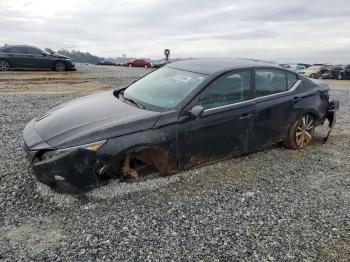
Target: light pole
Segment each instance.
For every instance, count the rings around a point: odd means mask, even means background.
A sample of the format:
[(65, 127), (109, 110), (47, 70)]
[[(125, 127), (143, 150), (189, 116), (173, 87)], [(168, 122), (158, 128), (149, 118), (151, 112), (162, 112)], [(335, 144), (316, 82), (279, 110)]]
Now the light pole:
[(170, 49), (165, 49), (164, 52), (166, 58), (166, 62), (168, 62), (170, 54)]

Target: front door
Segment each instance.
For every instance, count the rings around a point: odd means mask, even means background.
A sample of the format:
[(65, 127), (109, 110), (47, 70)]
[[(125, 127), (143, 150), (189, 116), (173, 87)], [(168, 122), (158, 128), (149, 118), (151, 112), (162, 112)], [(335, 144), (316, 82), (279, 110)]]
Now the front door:
[(180, 167), (184, 167), (199, 164), (213, 160), (220, 159), (234, 155), (238, 155), (247, 152), (248, 140), (254, 117), (254, 102), (250, 101), (251, 97), (251, 70), (227, 73), (213, 82), (201, 92), (191, 105), (190, 108), (196, 105), (202, 106), (205, 110), (199, 118), (193, 119), (185, 111), (179, 118), (178, 157)]
[(27, 58), (28, 60), (28, 64), (31, 68), (44, 69), (52, 69), (53, 67), (52, 61), (50, 56), (44, 53), (40, 50), (36, 48), (30, 47), (26, 47)]

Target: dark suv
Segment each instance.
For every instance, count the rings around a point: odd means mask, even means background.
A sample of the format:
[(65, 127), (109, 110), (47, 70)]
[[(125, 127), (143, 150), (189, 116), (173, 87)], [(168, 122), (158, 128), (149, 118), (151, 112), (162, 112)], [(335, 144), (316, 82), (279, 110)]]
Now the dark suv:
[(70, 58), (65, 56), (53, 53), (49, 53), (38, 48), (30, 46), (20, 45), (14, 45), (10, 46), (9, 45), (0, 47), (0, 71), (5, 71), (11, 69), (43, 69), (59, 71), (75, 70), (75, 66)]

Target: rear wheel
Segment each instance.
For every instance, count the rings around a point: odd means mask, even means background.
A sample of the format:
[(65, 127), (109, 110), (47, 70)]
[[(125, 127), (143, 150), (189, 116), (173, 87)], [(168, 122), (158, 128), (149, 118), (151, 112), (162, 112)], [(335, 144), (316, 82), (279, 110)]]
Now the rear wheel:
[(66, 70), (66, 66), (64, 62), (59, 61), (55, 63), (54, 69), (55, 71), (59, 71), (61, 72)]
[(132, 67), (132, 64), (127, 65), (130, 67)]
[(309, 114), (305, 114), (307, 115), (304, 115), (299, 119), (293, 122), (289, 129), (287, 138), (285, 139), (284, 144), (286, 147), (292, 149), (297, 150), (305, 148), (311, 141), (313, 137), (315, 125), (314, 117)]
[(5, 71), (9, 70), (11, 66), (9, 62), (6, 60), (0, 60), (0, 71)]
[(147, 69), (148, 67), (148, 65), (144, 65), (144, 68)]
[(340, 72), (337, 76), (337, 80), (342, 80), (343, 78), (343, 76)]

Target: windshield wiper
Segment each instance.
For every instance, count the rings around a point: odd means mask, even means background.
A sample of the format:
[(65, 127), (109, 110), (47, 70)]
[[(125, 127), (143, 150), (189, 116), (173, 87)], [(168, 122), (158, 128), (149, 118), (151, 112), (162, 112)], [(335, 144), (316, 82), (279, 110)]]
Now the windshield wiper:
[(122, 90), (119, 95), (120, 96), (125, 100), (130, 102), (137, 106), (138, 107), (142, 109), (145, 109), (145, 106), (141, 104), (130, 98), (124, 96), (124, 90)]

